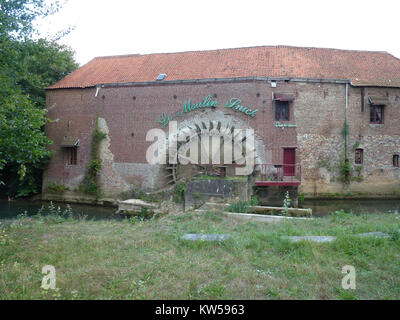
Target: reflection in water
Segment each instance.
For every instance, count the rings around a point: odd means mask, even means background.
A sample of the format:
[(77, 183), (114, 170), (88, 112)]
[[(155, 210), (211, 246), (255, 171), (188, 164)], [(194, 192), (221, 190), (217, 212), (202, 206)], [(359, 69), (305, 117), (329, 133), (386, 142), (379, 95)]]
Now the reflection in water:
[[(365, 213), (389, 213), (400, 212), (400, 200), (353, 200), (348, 199), (344, 200), (305, 200), (301, 207), (306, 208), (312, 208), (314, 216), (320, 216), (327, 215), (332, 212), (343, 209), (347, 212), (351, 211), (356, 214)], [(50, 202), (40, 201), (31, 201), (21, 200), (13, 202), (9, 202), (5, 200), (0, 200), (0, 219), (8, 219), (13, 218), (26, 211), (28, 215), (34, 215), (43, 205), (46, 209), (49, 206)], [(87, 215), (89, 219), (102, 219), (109, 218), (116, 210), (116, 208), (78, 204), (71, 204), (71, 207), (75, 216), (80, 216)], [(62, 211), (67, 207), (65, 203), (53, 203), (57, 208), (59, 205)]]
[(389, 213), (400, 212), (400, 200), (374, 200), (364, 199), (360, 200), (348, 199), (343, 200), (305, 200), (301, 207), (307, 208), (311, 208), (313, 211), (313, 215), (318, 216), (328, 215), (332, 212), (343, 209), (347, 212), (351, 211), (356, 214), (369, 213)]

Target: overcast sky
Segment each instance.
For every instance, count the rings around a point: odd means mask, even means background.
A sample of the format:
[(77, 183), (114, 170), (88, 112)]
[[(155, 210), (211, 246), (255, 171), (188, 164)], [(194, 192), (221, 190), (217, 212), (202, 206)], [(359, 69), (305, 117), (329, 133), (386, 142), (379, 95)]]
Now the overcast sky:
[(284, 45), (380, 51), (386, 51), (400, 58), (400, 43), (399, 39), (400, 23), (400, 0), (370, 0), (340, 0), (328, 1), (300, 0), (296, 1), (286, 0), (240, 0), (139, 0), (69, 0), (59, 13), (40, 22), (38, 28), (42, 35), (52, 34), (73, 24), (76, 29), (59, 42), (69, 45), (76, 53), (76, 59), (81, 65), (98, 56), (142, 53), (177, 52), (184, 51), (229, 48), (266, 45)]

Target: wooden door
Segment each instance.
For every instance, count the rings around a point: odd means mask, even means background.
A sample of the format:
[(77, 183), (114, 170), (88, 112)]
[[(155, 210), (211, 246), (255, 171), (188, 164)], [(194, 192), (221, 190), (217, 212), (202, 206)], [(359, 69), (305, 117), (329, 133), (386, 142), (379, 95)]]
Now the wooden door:
[(283, 175), (286, 176), (294, 176), (295, 174), (295, 169), (296, 159), (295, 152), (295, 148), (286, 148), (284, 149), (283, 162)]

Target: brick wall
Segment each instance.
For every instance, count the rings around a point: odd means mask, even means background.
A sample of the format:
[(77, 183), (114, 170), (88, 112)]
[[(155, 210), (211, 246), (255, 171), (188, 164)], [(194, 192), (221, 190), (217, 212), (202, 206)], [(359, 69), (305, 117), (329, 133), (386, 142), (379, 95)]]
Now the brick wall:
[[(54, 151), (54, 155), (44, 175), (44, 193), (48, 184), (53, 182), (70, 186), (71, 190), (76, 189), (83, 180), (90, 159), (91, 141), (96, 117), (101, 118), (102, 130), (108, 131), (108, 137), (102, 144), (103, 169), (101, 175), (102, 188), (106, 194), (116, 194), (134, 185), (150, 190), (162, 188), (165, 184), (163, 168), (146, 164), (146, 150), (153, 142), (145, 142), (148, 130), (161, 127), (158, 120), (162, 112), (169, 114), (182, 110), (185, 101), (190, 98), (193, 104), (202, 101), (208, 94), (218, 101), (218, 108), (192, 111), (177, 119), (182, 126), (201, 119), (222, 120), (243, 128), (248, 127), (254, 128), (257, 141), (256, 145), (262, 162), (282, 163), (283, 147), (298, 147), (296, 160), (302, 164), (303, 178), (301, 192), (316, 194), (349, 191), (373, 193), (378, 192), (392, 193), (399, 185), (399, 170), (391, 166), (392, 153), (399, 152), (400, 89), (365, 89), (365, 111), (361, 113), (361, 88), (350, 88), (349, 111), (350, 134), (349, 138), (350, 160), (354, 164), (354, 153), (351, 149), (357, 140), (364, 149), (365, 162), (362, 171), (364, 182), (353, 181), (350, 185), (344, 185), (339, 180), (338, 166), (344, 153), (344, 140), (342, 133), (345, 116), (345, 84), (290, 82), (278, 82), (277, 87), (272, 89), (268, 82), (261, 81), (221, 82), (174, 84), (157, 84), (145, 86), (115, 87), (102, 88), (95, 98), (96, 88), (47, 90), (47, 104), (50, 119), (57, 120), (46, 125), (46, 133), (55, 143), (49, 148)], [(276, 128), (272, 93), (292, 93), (296, 97), (291, 106), (290, 121), (285, 123), (296, 124), (298, 128)], [(376, 127), (369, 124), (369, 107), (367, 103), (368, 94), (387, 94), (391, 103), (385, 112), (385, 125)], [(77, 166), (66, 165), (66, 151), (59, 147), (64, 137), (76, 137), (80, 139)], [(234, 96), (242, 100), (242, 104), (258, 110), (256, 117), (252, 118), (240, 112), (225, 108), (224, 103)], [(378, 179), (382, 188), (375, 187)]]

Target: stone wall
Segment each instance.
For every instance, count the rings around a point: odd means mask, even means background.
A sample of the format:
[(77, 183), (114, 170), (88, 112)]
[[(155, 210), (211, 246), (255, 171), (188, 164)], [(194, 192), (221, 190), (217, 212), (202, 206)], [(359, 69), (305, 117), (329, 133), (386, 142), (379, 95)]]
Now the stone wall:
[[(349, 87), (348, 121), (349, 131), (349, 142), (348, 149), (351, 168), (351, 177), (349, 183), (342, 183), (341, 166), (345, 156), (345, 141), (343, 133), (345, 118), (345, 84), (314, 84), (298, 84), (295, 113), (298, 137), (299, 151), (302, 167), (302, 184), (299, 191), (309, 196), (323, 196), (329, 194), (384, 195), (400, 195), (400, 169), (392, 166), (392, 155), (400, 153), (400, 94), (400, 89), (374, 88), (366, 88), (364, 96), (364, 112), (361, 108), (361, 88)], [(384, 124), (379, 125), (370, 124), (370, 106), (368, 102), (368, 95), (375, 95), (388, 96), (390, 104), (385, 107)], [(364, 165), (355, 164), (355, 147), (364, 149)]]

